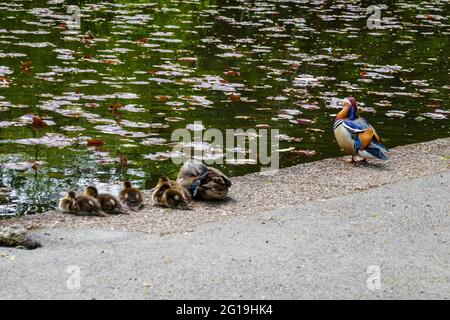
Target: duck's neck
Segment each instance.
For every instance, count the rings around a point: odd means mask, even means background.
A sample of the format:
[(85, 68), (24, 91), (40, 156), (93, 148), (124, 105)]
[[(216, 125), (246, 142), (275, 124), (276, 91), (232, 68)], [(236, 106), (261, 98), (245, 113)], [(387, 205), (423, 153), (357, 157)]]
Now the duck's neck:
[(359, 116), (358, 112), (357, 107), (351, 107), (349, 113), (349, 118), (350, 120), (354, 120), (358, 118), (359, 118)]

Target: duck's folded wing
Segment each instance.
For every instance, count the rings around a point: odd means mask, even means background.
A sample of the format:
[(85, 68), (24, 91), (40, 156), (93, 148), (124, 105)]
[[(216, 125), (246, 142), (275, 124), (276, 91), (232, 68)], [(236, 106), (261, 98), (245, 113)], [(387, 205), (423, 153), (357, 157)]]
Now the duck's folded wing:
[(184, 164), (180, 170), (179, 174), (178, 179), (183, 178), (197, 177), (201, 177), (206, 174), (208, 169), (206, 165), (199, 161), (193, 160), (189, 160), (184, 163)]
[(354, 134), (358, 134), (363, 132), (367, 130), (370, 126), (364, 121), (360, 121), (354, 120), (356, 121), (347, 120), (345, 121), (343, 121), (342, 124), (350, 133)]
[(373, 127), (367, 123), (364, 119), (359, 119), (353, 121), (349, 120), (347, 121), (343, 121), (342, 125), (351, 133), (357, 136), (359, 140), (357, 143), (359, 150), (365, 150), (369, 146), (372, 141), (380, 143), (380, 138)]
[(231, 180), (224, 174), (219, 170), (215, 168), (211, 167), (208, 167), (208, 170), (214, 175), (218, 176), (222, 178), (226, 186), (226, 187), (230, 187), (232, 184)]

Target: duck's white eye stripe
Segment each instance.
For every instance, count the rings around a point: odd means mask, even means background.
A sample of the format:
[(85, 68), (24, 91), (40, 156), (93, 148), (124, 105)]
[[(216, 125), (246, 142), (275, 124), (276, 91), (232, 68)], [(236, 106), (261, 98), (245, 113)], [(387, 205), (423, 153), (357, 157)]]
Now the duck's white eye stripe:
[(350, 104), (351, 106), (351, 103), (349, 99), (345, 98), (343, 99), (342, 100), (342, 104)]

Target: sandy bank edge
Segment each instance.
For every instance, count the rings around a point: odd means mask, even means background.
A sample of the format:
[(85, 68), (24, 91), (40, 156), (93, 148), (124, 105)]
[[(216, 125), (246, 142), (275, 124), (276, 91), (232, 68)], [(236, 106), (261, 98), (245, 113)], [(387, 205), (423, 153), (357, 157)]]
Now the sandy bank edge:
[(344, 158), (332, 158), (280, 169), (276, 175), (269, 177), (255, 173), (233, 178), (233, 185), (230, 190), (229, 200), (221, 203), (198, 202), (194, 211), (182, 211), (150, 207), (150, 195), (147, 190), (147, 206), (143, 211), (127, 216), (123, 215), (105, 218), (72, 216), (53, 211), (37, 215), (1, 220), (0, 226), (25, 226), (30, 229), (43, 228), (92, 228), (112, 230), (135, 231), (162, 235), (177, 232), (191, 232), (197, 225), (223, 220), (233, 216), (246, 215), (300, 204), (310, 201), (319, 201), (402, 181), (449, 171), (450, 167), (450, 137), (428, 142), (403, 146), (392, 149), (389, 162), (372, 161), (368, 164), (352, 165), (346, 162)]

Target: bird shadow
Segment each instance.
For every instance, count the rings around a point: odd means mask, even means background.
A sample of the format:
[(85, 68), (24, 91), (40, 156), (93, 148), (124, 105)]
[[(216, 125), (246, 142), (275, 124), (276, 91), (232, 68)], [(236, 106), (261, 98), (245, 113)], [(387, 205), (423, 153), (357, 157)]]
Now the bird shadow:
[(355, 168), (365, 168), (372, 169), (378, 171), (389, 171), (391, 170), (387, 164), (387, 163), (379, 161), (361, 161), (353, 163), (352, 163), (348, 160), (344, 158), (341, 158), (340, 161), (347, 164), (347, 165), (351, 165)]
[(196, 199), (195, 198), (194, 203), (197, 203), (203, 206), (210, 207), (220, 207), (226, 205), (233, 204), (237, 203), (237, 200), (231, 197), (228, 197), (222, 200), (214, 200)]

